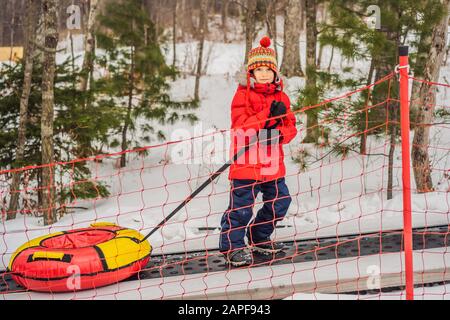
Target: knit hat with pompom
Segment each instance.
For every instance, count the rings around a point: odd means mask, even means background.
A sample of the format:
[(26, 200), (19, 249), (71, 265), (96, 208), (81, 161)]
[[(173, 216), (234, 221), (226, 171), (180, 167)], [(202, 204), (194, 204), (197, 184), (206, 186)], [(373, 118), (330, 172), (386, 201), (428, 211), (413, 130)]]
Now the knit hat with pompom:
[[(255, 69), (262, 66), (266, 66), (273, 70), (275, 74), (275, 82), (279, 87), (279, 95), (283, 88), (283, 83), (279, 74), (277, 65), (276, 54), (273, 49), (269, 48), (271, 41), (269, 37), (265, 36), (260, 40), (260, 47), (254, 48), (249, 51), (248, 55), (248, 59), (246, 77), (246, 106), (250, 106), (249, 97), (250, 97), (249, 93), (251, 85), (251, 72)], [(278, 101), (280, 101), (281, 97), (278, 97)]]
[(276, 58), (276, 54), (273, 49), (269, 48), (271, 41), (269, 37), (265, 36), (260, 40), (260, 46), (252, 49), (251, 49), (248, 54), (247, 73), (257, 68), (262, 66), (266, 66), (273, 70), (277, 75), (278, 71)]

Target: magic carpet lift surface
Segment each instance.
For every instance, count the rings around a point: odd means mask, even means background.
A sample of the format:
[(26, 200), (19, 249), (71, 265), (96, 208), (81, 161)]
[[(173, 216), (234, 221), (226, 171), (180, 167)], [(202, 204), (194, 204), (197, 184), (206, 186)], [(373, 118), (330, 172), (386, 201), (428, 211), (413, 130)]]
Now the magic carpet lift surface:
[(142, 241), (145, 237), (135, 230), (125, 228), (109, 223), (96, 223), (87, 228), (79, 229), (51, 234), (34, 239), (19, 247), (11, 258), (8, 270), (12, 274), (12, 278), (20, 285), (30, 290), (44, 292), (68, 292), (96, 288), (119, 282), (132, 276), (144, 268), (149, 261), (152, 248), (147, 240)]

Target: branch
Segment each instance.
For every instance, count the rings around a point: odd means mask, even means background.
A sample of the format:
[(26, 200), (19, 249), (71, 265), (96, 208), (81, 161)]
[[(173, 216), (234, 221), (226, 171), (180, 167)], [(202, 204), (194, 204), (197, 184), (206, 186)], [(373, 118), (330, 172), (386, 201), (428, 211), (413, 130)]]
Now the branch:
[(353, 10), (342, 5), (339, 5), (339, 7), (353, 14), (355, 14), (361, 17), (366, 17), (366, 15), (358, 11)]
[[(419, 127), (422, 126), (424, 127), (438, 125), (443, 125), (450, 124), (450, 122), (438, 122), (434, 123), (411, 123), (414, 125)], [(398, 123), (399, 122), (395, 123), (398, 124)]]
[[(307, 164), (310, 165), (311, 165), (322, 160), (329, 155), (335, 150), (331, 149), (330, 151), (325, 154), (325, 155), (318, 159), (310, 163)], [(384, 154), (363, 154), (366, 156), (383, 156), (388, 157), (388, 155)], [(336, 146), (338, 146), (342, 144), (349, 139), (353, 137), (354, 136), (351, 136), (336, 144)], [(357, 153), (358, 153), (358, 151), (351, 148), (348, 149), (354, 152)]]
[(247, 7), (243, 4), (236, 0), (231, 0), (230, 3), (234, 3), (240, 6), (246, 10), (247, 11), (248, 11), (248, 7)]
[(70, 206), (64, 206), (64, 205), (56, 209), (57, 212), (64, 210), (75, 209), (81, 209), (86, 210), (89, 208), (85, 207), (80, 207), (74, 206), (68, 207)]
[(34, 40), (30, 40), (33, 44), (34, 45), (35, 45), (37, 50), (43, 51), (47, 53), (56, 53), (61, 52), (66, 50), (64, 49), (62, 49), (58, 50), (46, 48), (47, 47), (43, 46)]

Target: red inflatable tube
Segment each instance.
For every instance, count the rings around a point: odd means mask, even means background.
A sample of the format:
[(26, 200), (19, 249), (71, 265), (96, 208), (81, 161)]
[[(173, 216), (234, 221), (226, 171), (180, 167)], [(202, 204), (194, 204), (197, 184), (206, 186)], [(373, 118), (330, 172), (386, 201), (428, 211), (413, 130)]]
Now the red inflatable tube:
[(140, 242), (144, 237), (135, 230), (123, 228), (112, 224), (99, 223), (87, 228), (52, 234), (29, 241), (18, 249), (13, 256), (8, 269), (17, 283), (30, 290), (44, 292), (67, 292), (97, 288), (119, 282), (130, 277), (145, 268), (150, 259), (151, 247), (147, 241)]

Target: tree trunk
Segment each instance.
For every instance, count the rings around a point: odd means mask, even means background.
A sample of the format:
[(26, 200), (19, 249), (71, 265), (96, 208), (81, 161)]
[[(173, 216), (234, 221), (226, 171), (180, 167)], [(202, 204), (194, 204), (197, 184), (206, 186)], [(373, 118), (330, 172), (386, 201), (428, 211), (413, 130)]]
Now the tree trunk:
[[(425, 66), (427, 61), (432, 39), (432, 33), (430, 30), (426, 30), (421, 34), (419, 42), (417, 51), (417, 55), (414, 69), (414, 73), (415, 77), (420, 78), (424, 78), (424, 72)], [(411, 123), (413, 129), (416, 122), (420, 104), (420, 93), (421, 83), (413, 80), (412, 85), (410, 103), (410, 114), (412, 115), (412, 119)]]
[[(128, 148), (128, 143), (127, 139), (128, 129), (131, 122), (131, 114), (133, 106), (133, 102), (135, 83), (134, 85), (135, 62), (135, 48), (131, 46), (131, 58), (130, 56), (131, 63), (129, 72), (129, 76), (128, 101), (127, 114), (125, 119), (124, 126), (122, 132), (122, 142), (121, 149), (122, 153), (121, 156), (120, 167), (122, 168), (126, 166), (126, 153), (124, 153)], [(134, 27), (134, 20), (131, 27), (132, 31)]]
[(398, 134), (398, 131), (396, 123), (398, 122), (397, 113), (398, 103), (390, 102), (392, 101), (387, 101), (387, 105), (389, 116), (390, 122), (392, 123), (390, 126), (390, 145), (388, 157), (388, 178), (387, 197), (388, 201), (393, 198), (393, 177), (394, 159), (396, 143), (396, 139)]
[[(419, 99), (420, 95), (420, 91), (421, 83), (413, 80), (412, 85), (410, 101), (410, 106), (411, 124), (411, 128), (415, 128), (416, 123), (417, 121), (417, 117), (419, 109), (419, 105), (420, 101)], [(417, 76), (418, 78), (418, 75), (414, 75)]]
[(273, 40), (273, 44), (276, 57), (276, 58), (278, 62), (278, 52), (276, 44), (277, 42), (277, 35), (276, 14), (276, 3), (278, 3), (274, 0), (268, 0), (267, 8), (266, 23), (269, 37)]
[[(37, 16), (37, 18), (36, 40), (37, 48), (41, 48), (45, 46), (45, 34), (44, 27), (45, 29), (44, 19), (44, 15), (42, 11), (43, 9), (43, 1), (45, 0), (38, 0), (38, 5), (40, 9), (39, 13)], [(35, 53), (35, 62), (39, 62), (40, 64), (44, 64), (44, 51), (42, 50), (36, 50)]]
[[(72, 69), (72, 73), (75, 73), (75, 57), (74, 48), (73, 35), (71, 31), (69, 31), (70, 46), (71, 60)], [(76, 83), (74, 80), (73, 87), (76, 88)]]
[(79, 86), (79, 91), (86, 92), (88, 84), (90, 74), (93, 69), (93, 63), (95, 52), (95, 36), (94, 36), (96, 16), (98, 11), (98, 0), (89, 0), (90, 4), (88, 20), (86, 28), (85, 43), (85, 52), (81, 74)]
[(301, 4), (300, 21), (300, 27), (299, 25), (300, 32), (304, 31), (306, 23), (306, 0), (301, 0)]
[[(32, 0), (27, 0), (26, 19), (26, 27), (25, 32), (26, 38), (25, 51), (26, 53), (25, 60), (24, 79), (20, 103), (18, 135), (18, 140), (14, 167), (16, 168), (20, 167), (24, 157), (26, 138), (26, 130), (29, 98), (31, 89), (33, 68), (33, 58), (35, 49), (34, 40), (35, 42), (36, 26), (37, 22), (36, 15), (37, 10), (36, 1)], [(11, 196), (7, 218), (8, 220), (15, 219), (19, 200), (19, 192), (21, 172), (12, 173), (12, 183), (10, 189)]]
[[(328, 5), (324, 3), (320, 5), (320, 9), (319, 12), (321, 16), (321, 22), (322, 24), (326, 24), (327, 20), (327, 9), (326, 5)], [(321, 44), (319, 44), (319, 52), (317, 60), (317, 65), (318, 69), (321, 69), (322, 59), (324, 46)]]
[(15, 28), (16, 20), (15, 22), (16, 10), (16, 6), (14, 2), (13, 1), (11, 8), (12, 11), (11, 15), (10, 26), (10, 47), (11, 47), (9, 60), (12, 61), (13, 61), (13, 48), (15, 43), (14, 42), (15, 32)]
[(42, 208), (44, 211), (44, 225), (54, 224), (57, 220), (55, 204), (55, 189), (54, 170), (52, 166), (54, 159), (53, 131), (54, 111), (54, 81), (56, 65), (56, 50), (58, 42), (57, 17), (58, 0), (43, 0), (42, 12), (43, 16), (44, 28), (45, 46), (42, 82), (42, 106), (41, 129), (42, 157), (42, 164), (47, 166), (42, 169), (42, 183), (43, 191)]
[[(85, 53), (82, 66), (80, 77), (78, 81), (78, 90), (85, 93), (88, 89), (94, 67), (95, 51), (95, 23), (97, 15), (99, 11), (99, 0), (89, 0), (88, 7), (88, 17), (84, 27), (86, 31), (85, 36)], [(80, 158), (86, 158), (92, 155), (93, 150), (90, 139), (86, 141), (78, 141), (79, 146), (77, 150), (76, 156)], [(83, 103), (83, 109), (87, 110), (90, 104), (90, 100), (88, 97)]]
[(450, 46), (448, 46), (446, 50), (446, 52), (445, 57), (443, 62), (443, 66), (446, 66), (447, 64), (448, 58), (450, 54)]
[[(175, 70), (176, 64), (176, 54), (177, 34), (177, 27), (176, 29), (177, 21), (177, 11), (178, 0), (173, 0), (173, 22), (172, 20), (173, 26), (172, 32), (173, 34), (173, 59), (172, 66)], [(173, 79), (175, 82), (176, 77), (174, 74)]]
[[(430, 124), (433, 122), (433, 116), (435, 107), (436, 95), (436, 87), (425, 83), (421, 83), (419, 93), (419, 106), (416, 126), (413, 139), (412, 158), (413, 168), (417, 191), (420, 193), (433, 191), (433, 185), (431, 175), (431, 167), (428, 153)], [(426, 64), (424, 70), (424, 80), (429, 81), (438, 81), (441, 66), (445, 55), (447, 39), (448, 19), (449, 21), (448, 11), (450, 8), (450, 0), (443, 0), (441, 3), (445, 6), (447, 14), (444, 17), (433, 29), (431, 44)]]
[(227, 43), (228, 43), (227, 34), (227, 20), (228, 16), (229, 0), (222, 0), (221, 16), (222, 22), (222, 30), (224, 37), (224, 42)]
[(122, 168), (126, 166), (126, 153), (124, 153), (128, 148), (128, 143), (127, 138), (128, 130), (131, 120), (131, 114), (133, 105), (134, 87), (134, 71), (135, 67), (134, 48), (132, 48), (131, 63), (129, 79), (129, 86), (127, 114), (125, 120), (124, 126), (122, 130), (122, 140), (121, 149), (122, 153), (121, 156), (120, 167)]
[(179, 21), (181, 25), (181, 35), (182, 41), (185, 41), (185, 34), (186, 30), (185, 23), (186, 5), (186, 0), (181, 0), (180, 6), (180, 10), (178, 12), (180, 18)]
[(235, 9), (236, 7), (238, 14), (237, 12), (237, 16), (238, 16), (240, 21), (242, 21), (244, 17), (243, 9), (241, 4), (239, 3), (238, 2), (236, 6), (235, 4)]
[(307, 26), (307, 43), (306, 72), (306, 85), (316, 87), (316, 75), (317, 67), (316, 62), (317, 40), (316, 14), (316, 0), (306, 0)]
[(152, 2), (157, 2), (157, 3), (153, 8), (153, 9), (155, 13), (155, 25), (156, 39), (160, 39), (159, 38), (161, 27), (161, 0), (155, 0)]
[[(312, 105), (317, 104), (318, 100), (317, 81), (316, 49), (317, 43), (316, 13), (316, 0), (306, 0), (306, 14), (307, 36), (307, 41), (306, 45), (307, 49), (306, 64), (306, 88), (309, 98), (309, 104)], [(307, 117), (307, 130), (306, 135), (303, 141), (305, 143), (317, 142), (320, 135), (320, 130), (318, 122), (318, 112), (317, 108), (306, 111)]]
[(252, 49), (253, 41), (255, 37), (255, 25), (256, 21), (255, 16), (256, 12), (257, 2), (256, 0), (247, 0), (246, 3), (247, 4), (246, 19), (245, 31), (246, 33), (246, 48), (245, 55), (244, 64), (247, 65), (248, 59), (248, 54), (251, 49)]
[(386, 101), (386, 112), (388, 116), (387, 126), (389, 130), (390, 141), (388, 159), (388, 177), (387, 196), (387, 200), (392, 199), (393, 195), (393, 183), (394, 161), (394, 157), (396, 146), (396, 140), (398, 135), (399, 129), (398, 130), (399, 122), (398, 116), (399, 108), (399, 103), (395, 100), (393, 101), (391, 96), (387, 96)]
[(199, 94), (200, 80), (202, 72), (202, 64), (204, 47), (205, 33), (206, 30), (205, 27), (207, 23), (207, 14), (208, 0), (201, 0), (199, 30), (199, 41), (198, 52), (197, 69), (196, 73), (195, 86), (194, 99), (198, 102), (200, 99)]
[[(144, 26), (144, 44), (146, 47), (149, 43), (150, 41), (149, 28), (150, 28), (146, 23)], [(144, 0), (141, 4), (141, 6), (142, 10), (146, 11), (148, 6), (146, 0)]]
[(304, 76), (301, 65), (299, 45), (300, 37), (299, 19), (301, 12), (301, 0), (288, 0), (286, 9), (285, 10), (284, 35), (284, 45), (282, 65), (279, 71), (287, 77), (297, 76), (302, 77)]
[[(386, 134), (389, 135), (390, 144), (389, 149), (389, 155), (387, 195), (387, 200), (392, 199), (393, 189), (394, 154), (395, 154), (396, 143), (398, 136), (399, 128), (398, 119), (399, 109), (398, 96), (396, 96), (395, 86), (395, 81), (386, 81), (373, 87), (372, 96), (373, 104), (379, 106), (377, 109), (373, 108), (370, 115), (373, 122), (370, 124), (376, 125), (376, 120), (380, 124), (386, 124)], [(383, 49), (380, 54), (372, 57), (375, 61), (375, 71), (376, 69), (375, 83), (392, 72), (398, 60), (398, 54), (397, 49), (400, 42), (400, 35), (395, 26), (389, 25), (381, 20), (381, 29), (385, 36), (385, 41)], [(386, 3), (384, 10), (389, 11), (395, 11), (390, 3)], [(385, 108), (381, 108), (384, 104)], [(397, 12), (398, 16), (401, 14)]]
[[(367, 109), (370, 104), (371, 100), (371, 90), (369, 87), (367, 90), (367, 97), (365, 106), (362, 107), (366, 109), (367, 110), (364, 110), (365, 119), (364, 123), (361, 123), (360, 128), (361, 131), (359, 132), (360, 136), (360, 154), (365, 156), (366, 152), (367, 140), (367, 134), (369, 117), (368, 112), (369, 110)], [(369, 86), (372, 82), (372, 80), (375, 68), (375, 63), (373, 58), (372, 57), (368, 76), (366, 86)]]
[(319, 44), (319, 51), (317, 61), (317, 67), (320, 71), (321, 68), (323, 52), (324, 46), (321, 44)]
[(327, 72), (330, 73), (332, 65), (332, 64), (334, 57), (334, 53), (335, 47), (333, 46), (332, 45), (331, 52), (329, 63), (327, 68)]
[(196, 30), (195, 26), (193, 22), (194, 15), (194, 11), (192, 9), (193, 4), (191, 0), (183, 0), (182, 7), (183, 7), (182, 14), (183, 18), (182, 21), (183, 27), (183, 31), (187, 31), (189, 35), (194, 35), (193, 39), (194, 38), (196, 38)]
[(5, 14), (5, 10), (0, 10), (0, 46), (4, 46), (4, 24)]

